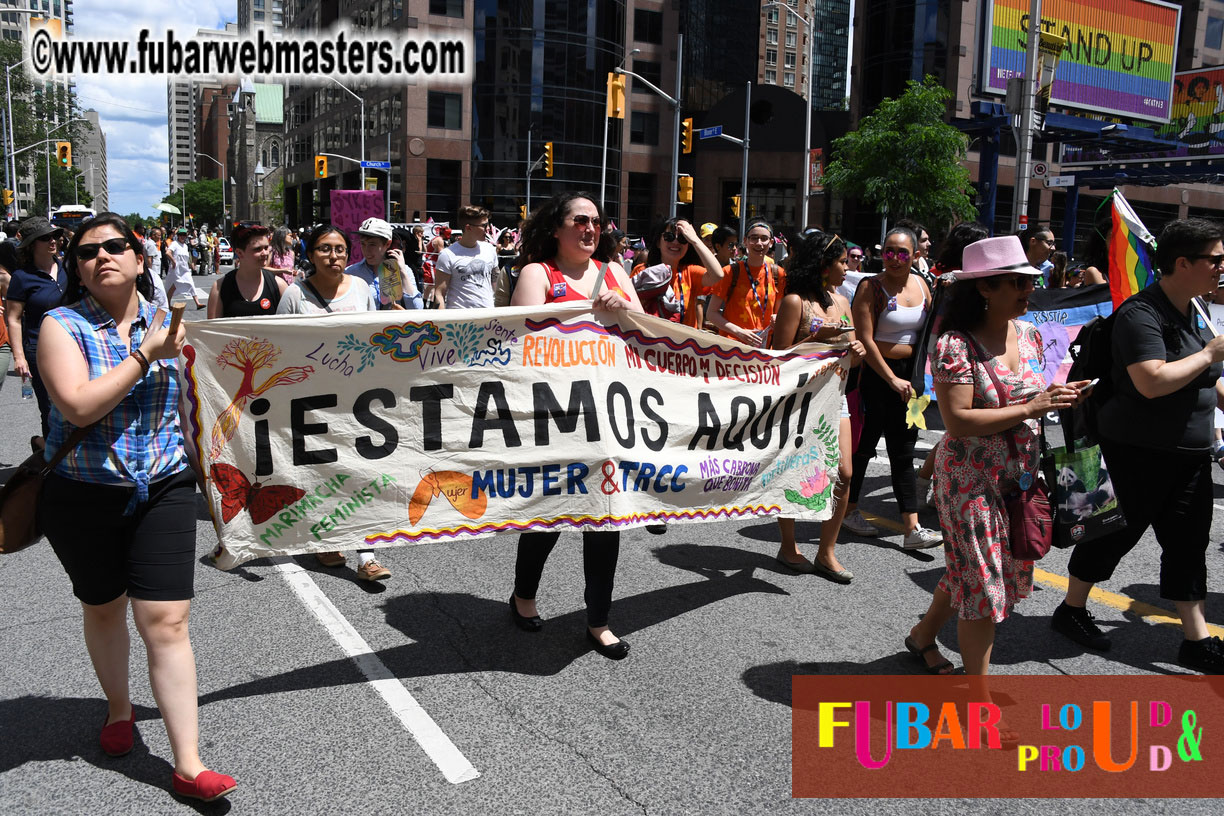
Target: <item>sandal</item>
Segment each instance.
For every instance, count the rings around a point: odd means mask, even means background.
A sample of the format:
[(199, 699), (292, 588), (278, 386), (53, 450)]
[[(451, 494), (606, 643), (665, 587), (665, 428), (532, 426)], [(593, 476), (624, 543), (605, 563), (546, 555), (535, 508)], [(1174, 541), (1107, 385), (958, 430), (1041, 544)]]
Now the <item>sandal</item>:
[(906, 649), (921, 663), (928, 674), (942, 676), (956, 674), (960, 671), (948, 659), (933, 665), (927, 663), (924, 655), (939, 648), (935, 641), (925, 647), (919, 648), (910, 635), (905, 637), (904, 644)]

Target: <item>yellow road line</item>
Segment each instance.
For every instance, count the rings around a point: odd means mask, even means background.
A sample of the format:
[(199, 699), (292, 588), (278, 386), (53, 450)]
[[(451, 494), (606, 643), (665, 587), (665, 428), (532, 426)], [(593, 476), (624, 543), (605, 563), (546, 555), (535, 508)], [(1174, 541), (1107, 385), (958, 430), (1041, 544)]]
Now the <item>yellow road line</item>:
[[(1093, 600), (1110, 607), (1136, 615), (1149, 623), (1180, 626), (1182, 622), (1175, 612), (1122, 595), (1094, 587), (1088, 596)], [(1066, 591), (1069, 581), (1067, 577), (1041, 569), (1034, 568), (1034, 580), (1046, 586)], [(905, 529), (900, 523), (863, 511), (863, 516), (874, 525), (898, 532), (904, 533)], [(1207, 627), (1210, 635), (1224, 638), (1224, 626), (1208, 623)]]

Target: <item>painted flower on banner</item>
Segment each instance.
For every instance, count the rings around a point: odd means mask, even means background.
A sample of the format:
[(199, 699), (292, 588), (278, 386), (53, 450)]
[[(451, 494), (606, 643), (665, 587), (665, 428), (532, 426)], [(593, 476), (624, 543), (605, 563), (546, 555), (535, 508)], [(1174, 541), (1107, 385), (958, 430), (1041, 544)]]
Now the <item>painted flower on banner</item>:
[(819, 461), (815, 468), (800, 478), (798, 490), (788, 488), (784, 492), (785, 498), (792, 503), (819, 512), (829, 506), (832, 497), (833, 481), (836, 475), (840, 457), (838, 442), (838, 429), (821, 416), (818, 426), (811, 431), (817, 439), (812, 443)]

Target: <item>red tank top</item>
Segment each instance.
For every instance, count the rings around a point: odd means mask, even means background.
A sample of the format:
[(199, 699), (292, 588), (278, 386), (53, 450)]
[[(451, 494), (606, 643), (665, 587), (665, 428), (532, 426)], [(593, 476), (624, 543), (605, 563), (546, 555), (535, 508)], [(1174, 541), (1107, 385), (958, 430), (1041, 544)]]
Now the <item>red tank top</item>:
[[(546, 303), (590, 300), (588, 296), (584, 295), (573, 288), (560, 270), (547, 261), (543, 263), (548, 278), (549, 286), (546, 295)], [(629, 301), (629, 299), (617, 282), (608, 265), (603, 264), (602, 269), (604, 276), (604, 289), (616, 292)]]

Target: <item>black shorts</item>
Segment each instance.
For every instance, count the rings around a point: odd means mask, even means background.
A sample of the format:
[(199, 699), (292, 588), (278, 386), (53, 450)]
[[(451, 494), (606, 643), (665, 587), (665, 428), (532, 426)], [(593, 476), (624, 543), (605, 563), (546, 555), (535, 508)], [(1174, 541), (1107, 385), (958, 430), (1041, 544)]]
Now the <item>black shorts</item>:
[(39, 500), (38, 519), (42, 529), (71, 580), (75, 596), (87, 605), (107, 604), (124, 594), (142, 600), (172, 601), (192, 599), (197, 531), (194, 471), (186, 469), (149, 485), (149, 502), (139, 505), (131, 516), (122, 516), (136, 488), (86, 483), (51, 474), (44, 483)]

